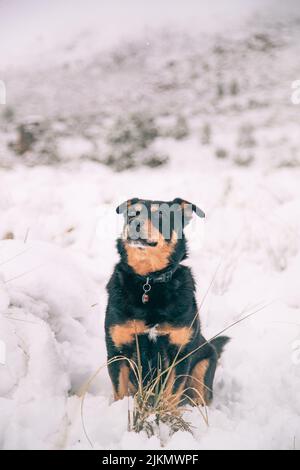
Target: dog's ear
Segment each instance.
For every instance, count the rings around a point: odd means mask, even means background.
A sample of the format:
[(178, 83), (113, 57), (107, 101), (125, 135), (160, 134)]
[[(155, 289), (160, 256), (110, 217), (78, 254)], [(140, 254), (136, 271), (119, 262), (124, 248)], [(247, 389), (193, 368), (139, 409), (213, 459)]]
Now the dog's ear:
[(139, 200), (139, 198), (133, 198), (126, 201), (119, 205), (116, 209), (117, 214), (124, 214), (130, 206), (138, 202)]
[[(181, 206), (182, 210), (186, 211), (189, 209), (197, 215), (198, 217), (203, 218), (205, 217), (205, 213), (196, 205), (180, 198), (176, 198), (173, 200), (173, 204), (177, 204)], [(192, 213), (190, 214), (186, 214), (188, 219), (192, 217)]]

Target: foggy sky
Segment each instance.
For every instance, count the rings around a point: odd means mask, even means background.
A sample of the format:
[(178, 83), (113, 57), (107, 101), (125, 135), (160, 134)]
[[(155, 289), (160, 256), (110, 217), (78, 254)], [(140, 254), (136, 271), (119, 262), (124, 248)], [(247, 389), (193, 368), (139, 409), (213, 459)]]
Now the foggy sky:
[(290, 9), (291, 13), (296, 9), (300, 10), (299, 0), (288, 0), (283, 3), (278, 0), (212, 0), (147, 0), (0, 0), (0, 70), (8, 64), (24, 63), (32, 57), (56, 46), (65, 43), (81, 31), (97, 31), (99, 39), (99, 46), (108, 47), (116, 42), (142, 32), (150, 28), (161, 27), (165, 25), (187, 28), (196, 27), (200, 30), (206, 30), (217, 29), (235, 22), (241, 21), (250, 14), (258, 10), (265, 10), (269, 16), (281, 14)]

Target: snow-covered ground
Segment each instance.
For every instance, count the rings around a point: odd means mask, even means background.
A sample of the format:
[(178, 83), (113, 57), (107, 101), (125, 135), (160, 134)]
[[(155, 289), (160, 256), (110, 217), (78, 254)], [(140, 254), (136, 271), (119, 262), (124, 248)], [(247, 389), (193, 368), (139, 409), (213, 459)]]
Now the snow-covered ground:
[[(256, 309), (267, 306), (251, 318), (235, 326), (230, 332), (232, 340), (223, 357), (217, 374), (215, 400), (209, 411), (210, 427), (206, 426), (196, 409), (191, 412), (189, 418), (195, 426), (194, 436), (177, 433), (165, 443), (167, 448), (293, 448), (300, 440), (300, 365), (295, 348), (300, 337), (299, 250), (300, 191), (298, 170), (278, 170), (270, 173), (226, 168), (213, 168), (197, 172), (193, 171), (194, 158), (186, 159), (184, 153), (179, 148), (172, 165), (155, 173), (151, 169), (118, 174), (94, 164), (86, 163), (74, 168), (16, 168), (13, 172), (1, 171), (1, 211), (0, 232), (13, 232), (17, 240), (5, 240), (0, 243), (1, 286), (0, 290), (1, 338), (7, 345), (6, 365), (0, 366), (1, 410), (0, 440), (2, 448), (89, 448), (81, 418), (79, 393), (87, 381), (105, 362), (103, 323), (106, 299), (105, 286), (116, 259), (113, 236), (102, 233), (102, 228), (109, 226), (114, 235), (116, 228), (114, 209), (121, 194), (151, 197), (155, 186), (155, 197), (168, 199), (180, 194), (202, 205), (208, 216), (204, 227), (192, 226), (190, 264), (194, 270), (198, 285), (198, 299), (200, 304), (213, 278), (214, 282), (201, 309), (204, 333), (209, 337)], [(84, 421), (89, 437), (96, 448), (147, 448), (160, 446), (159, 439), (127, 433), (127, 400), (111, 404), (111, 388), (105, 367), (93, 383), (85, 400)]]
[[(281, 25), (280, 34), (274, 25), (266, 24), (267, 36), (258, 36), (253, 32), (249, 44), (243, 33), (223, 44), (225, 52), (219, 49), (191, 75), (191, 68), (220, 40), (215, 36), (207, 41), (197, 57), (197, 42), (191, 55), (171, 35), (161, 51), (158, 38), (150, 56), (137, 42), (135, 58), (131, 63), (132, 47), (121, 49), (120, 81), (124, 81), (124, 96), (118, 97), (118, 68), (113, 66), (107, 74), (115, 80), (103, 85), (108, 94), (101, 98), (106, 113), (119, 113), (126, 99), (131, 107), (143, 93), (152, 99), (151, 87), (174, 84), (163, 95), (162, 102), (158, 92), (154, 90), (152, 104), (158, 128), (164, 130), (155, 143), (161, 152), (169, 156), (168, 163), (155, 169), (145, 166), (118, 172), (94, 159), (65, 159), (57, 165), (37, 165), (38, 149), (28, 158), (16, 157), (6, 145), (13, 133), (13, 123), (1, 123), (0, 164), (0, 449), (77, 449), (86, 448), (107, 449), (165, 448), (170, 449), (291, 449), (300, 448), (300, 201), (299, 106), (290, 104), (291, 83), (297, 79), (297, 26), (294, 18), (292, 26)], [(118, 203), (134, 196), (153, 199), (185, 198), (198, 204), (207, 214), (205, 221), (195, 220), (189, 229), (190, 259), (186, 262), (193, 268), (198, 288), (197, 293), (204, 334), (209, 338), (251, 313), (256, 314), (230, 328), (227, 333), (232, 339), (221, 359), (216, 378), (214, 402), (209, 410), (209, 427), (194, 408), (185, 416), (194, 426), (193, 435), (181, 432), (161, 439), (127, 431), (128, 399), (113, 404), (111, 386), (105, 366), (106, 355), (103, 326), (106, 303), (105, 287), (117, 259), (115, 239), (121, 226), (114, 209)], [(26, 118), (26, 108), (46, 114), (56, 127), (61, 123), (58, 118), (66, 103), (66, 119), (70, 128), (76, 122), (72, 100), (85, 70), (88, 74), (85, 83), (93, 82), (93, 57), (71, 64), (75, 90), (66, 90), (61, 102), (52, 101), (53, 80), (36, 80), (33, 96), (27, 86), (33, 75), (32, 69), (20, 84), (16, 69), (6, 75), (12, 78), (10, 92), (18, 119)], [(163, 111), (180, 108), (190, 130), (180, 139), (166, 133), (162, 118)], [(93, 106), (93, 85), (89, 100), (83, 99), (81, 125), (93, 139), (102, 125)], [(38, 67), (38, 78), (50, 73), (65, 83), (64, 67), (60, 62), (56, 65)], [(170, 43), (180, 65), (168, 75), (163, 51)], [(129, 98), (125, 92), (131, 81), (135, 84), (150, 70), (153, 74), (143, 91), (134, 89)], [(82, 142), (65, 129), (69, 149), (80, 155)], [(236, 60), (239, 64), (238, 91), (232, 83), (230, 72)], [(98, 65), (101, 71), (109, 57), (108, 53)], [(215, 88), (226, 95), (215, 100)], [(91, 122), (95, 116), (97, 128), (91, 131)], [(83, 410), (81, 396), (87, 387)], [(228, 85), (233, 86), (231, 94), (226, 91)], [(89, 379), (95, 374), (94, 380), (87, 386)], [(222, 75), (213, 77), (216, 69)], [(186, 109), (181, 109), (181, 103), (187, 103)]]

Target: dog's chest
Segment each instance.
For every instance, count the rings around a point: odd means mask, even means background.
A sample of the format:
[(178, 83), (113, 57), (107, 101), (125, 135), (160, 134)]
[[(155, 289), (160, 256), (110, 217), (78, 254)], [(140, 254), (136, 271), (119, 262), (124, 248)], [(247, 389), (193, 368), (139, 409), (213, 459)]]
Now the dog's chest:
[(167, 322), (148, 325), (144, 320), (131, 320), (124, 323), (115, 325), (110, 328), (110, 335), (113, 342), (117, 348), (121, 348), (127, 345), (134, 345), (138, 341), (147, 339), (151, 344), (156, 343), (159, 339), (164, 338), (168, 341), (169, 344), (180, 346), (185, 346), (190, 340), (193, 333), (193, 328), (186, 326), (175, 326)]
[(145, 330), (145, 334), (151, 342), (156, 342), (158, 338), (158, 337), (163, 336), (162, 330), (159, 328), (159, 324), (157, 324)]

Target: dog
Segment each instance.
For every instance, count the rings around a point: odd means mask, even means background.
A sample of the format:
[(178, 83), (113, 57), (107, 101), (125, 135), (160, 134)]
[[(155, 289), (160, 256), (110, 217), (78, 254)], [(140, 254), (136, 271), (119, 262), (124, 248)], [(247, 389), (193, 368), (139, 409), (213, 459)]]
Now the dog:
[(160, 385), (166, 398), (176, 409), (183, 404), (208, 405), (213, 397), (213, 385), (217, 362), (229, 338), (225, 337), (218, 337), (209, 342), (202, 336), (200, 322), (195, 295), (195, 282), (190, 268), (180, 263), (187, 258), (187, 245), (184, 230), (195, 214), (200, 217), (205, 217), (204, 213), (199, 207), (180, 198), (168, 202), (146, 200), (134, 198), (118, 206), (116, 212), (124, 216), (124, 227), (121, 237), (116, 241), (120, 259), (107, 285), (108, 299), (105, 323), (105, 329), (109, 375), (113, 386), (115, 401), (136, 393), (139, 386), (137, 376), (132, 365), (139, 363), (143, 387), (148, 384), (161, 373)]

